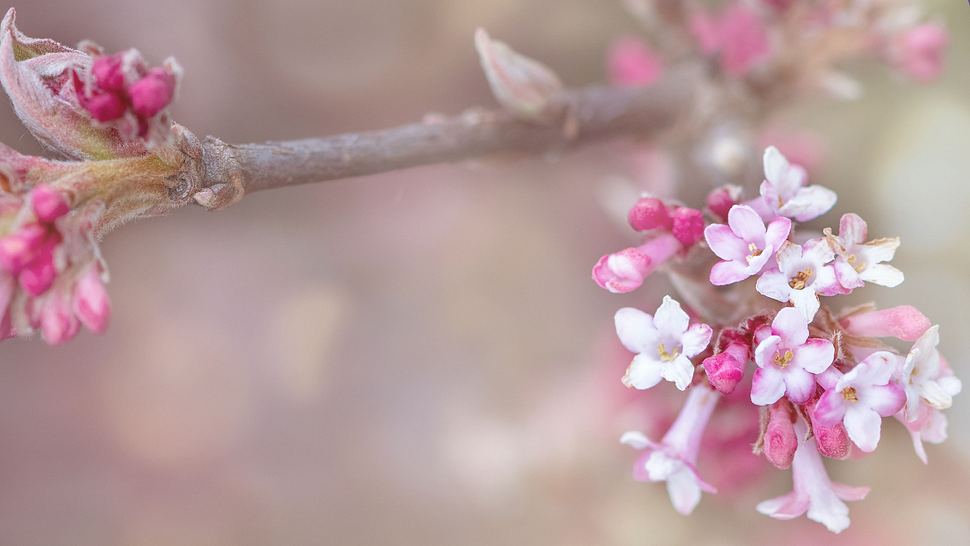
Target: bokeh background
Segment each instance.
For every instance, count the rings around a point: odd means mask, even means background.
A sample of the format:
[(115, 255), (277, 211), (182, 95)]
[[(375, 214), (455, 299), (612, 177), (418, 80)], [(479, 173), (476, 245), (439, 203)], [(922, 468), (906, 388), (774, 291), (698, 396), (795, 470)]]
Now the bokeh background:
[[(222, 213), (191, 210), (125, 227), (110, 236), (103, 247), (111, 268), (114, 317), (110, 332), (51, 349), (38, 341), (5, 341), (0, 354), (0, 544), (30, 545), (465, 544), (813, 544), (953, 544), (970, 542), (970, 403), (959, 397), (950, 413), (950, 442), (930, 448), (930, 466), (919, 463), (901, 426), (888, 420), (879, 452), (865, 460), (828, 465), (837, 479), (874, 488), (868, 500), (851, 504), (853, 527), (835, 540), (816, 524), (775, 522), (754, 512), (756, 502), (790, 490), (789, 473), (769, 472), (729, 495), (705, 498), (692, 518), (672, 511), (662, 486), (636, 483), (628, 475), (634, 455), (615, 441), (641, 410), (618, 383), (627, 356), (617, 350), (611, 331), (612, 312), (624, 304), (652, 309), (666, 288), (658, 278), (648, 290), (624, 297), (609, 295), (589, 281), (589, 268), (599, 256), (633, 241), (603, 201), (618, 180), (636, 180), (643, 163), (628, 144), (593, 147), (559, 157), (513, 158), (427, 168), (256, 194)], [(17, 7), (22, 30), (68, 43), (91, 37), (112, 50), (136, 45), (152, 60), (175, 55), (188, 73), (174, 114), (196, 132), (238, 142), (303, 137), (394, 125), (491, 101), (470, 40), (477, 25), (552, 66), (570, 85), (603, 81), (603, 55), (612, 38), (636, 29), (619, 2), (586, 0), (88, 0), (22, 0)], [(970, 8), (962, 2), (936, 0), (926, 6), (953, 31), (949, 70), (940, 83), (926, 88), (903, 84), (879, 69), (863, 69), (867, 95), (858, 103), (811, 101), (792, 112), (787, 123), (819, 133), (827, 157), (815, 180), (840, 192), (840, 210), (861, 212), (875, 233), (898, 234), (904, 242), (895, 262), (908, 276), (899, 289), (867, 288), (865, 296), (886, 305), (915, 304), (943, 327), (942, 349), (965, 380), (970, 377), (970, 213), (970, 99)], [(0, 139), (23, 152), (41, 152), (2, 101)], [(716, 456), (701, 464), (716, 473)]]

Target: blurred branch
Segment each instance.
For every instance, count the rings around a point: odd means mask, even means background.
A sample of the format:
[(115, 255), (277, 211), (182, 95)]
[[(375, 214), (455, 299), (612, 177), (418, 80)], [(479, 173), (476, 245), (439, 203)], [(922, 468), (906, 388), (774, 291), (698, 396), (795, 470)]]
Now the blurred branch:
[(395, 128), (304, 140), (232, 145), (208, 136), (184, 168), (196, 171), (199, 191), (194, 194), (196, 202), (210, 209), (222, 208), (239, 200), (244, 194), (262, 190), (380, 173), (410, 167), (466, 160), (499, 154), (539, 153), (622, 136), (651, 137), (672, 127), (690, 112), (700, 80), (698, 70), (691, 68), (670, 71), (664, 80), (648, 88), (592, 87), (565, 92), (560, 98), (564, 113), (556, 123), (546, 124), (521, 121), (504, 110), (471, 110), (453, 117), (428, 120)]

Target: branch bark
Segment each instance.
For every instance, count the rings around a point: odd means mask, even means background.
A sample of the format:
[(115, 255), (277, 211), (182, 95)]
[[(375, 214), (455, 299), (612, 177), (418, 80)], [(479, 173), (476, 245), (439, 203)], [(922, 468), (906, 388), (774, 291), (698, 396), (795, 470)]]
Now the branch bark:
[(294, 185), (380, 173), (409, 167), (465, 160), (504, 153), (533, 153), (559, 149), (622, 136), (652, 137), (672, 127), (687, 116), (695, 102), (694, 94), (701, 81), (699, 69), (684, 67), (670, 73), (664, 80), (648, 88), (590, 87), (567, 92), (562, 96), (563, 114), (556, 124), (539, 124), (522, 121), (501, 110), (472, 110), (450, 118), (435, 119), (389, 129), (302, 140), (234, 145), (209, 136), (202, 142), (200, 153), (192, 154), (185, 168), (200, 173), (195, 201), (208, 208), (221, 208), (237, 201), (246, 193)]

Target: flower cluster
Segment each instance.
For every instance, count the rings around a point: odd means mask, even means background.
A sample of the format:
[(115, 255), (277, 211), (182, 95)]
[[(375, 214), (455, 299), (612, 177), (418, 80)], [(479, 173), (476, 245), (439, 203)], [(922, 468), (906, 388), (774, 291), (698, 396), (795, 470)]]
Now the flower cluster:
[[(653, 315), (631, 308), (620, 309), (615, 316), (616, 333), (624, 346), (635, 355), (622, 381), (626, 386), (645, 391), (667, 380), (689, 395), (680, 415), (659, 443), (638, 432), (625, 433), (621, 442), (644, 451), (633, 468), (636, 480), (665, 483), (676, 511), (687, 514), (699, 503), (702, 492), (715, 493), (715, 487), (701, 478), (698, 457), (704, 430), (721, 396), (742, 396), (761, 411), (760, 437), (752, 439), (757, 453), (778, 469), (792, 469), (794, 492), (759, 504), (758, 512), (784, 520), (804, 515), (838, 533), (849, 526), (847, 501), (861, 500), (869, 489), (834, 483), (827, 476), (822, 458), (847, 459), (853, 452), (870, 453), (879, 445), (883, 418), (894, 417), (910, 432), (918, 457), (926, 463), (924, 442), (939, 443), (947, 437), (944, 411), (962, 386), (938, 350), (939, 328), (912, 306), (878, 309), (868, 306), (835, 313), (828, 302), (871, 283), (892, 288), (903, 281), (903, 273), (889, 264), (899, 244), (899, 238), (869, 239), (867, 223), (855, 214), (843, 214), (836, 235), (830, 228), (817, 233), (797, 225), (821, 217), (836, 204), (834, 191), (808, 183), (805, 169), (790, 163), (776, 148), (768, 148), (764, 155), (764, 180), (756, 197), (744, 201), (738, 188), (718, 188), (708, 196), (707, 221), (693, 209), (672, 206), (656, 198), (642, 198), (630, 211), (631, 226), (647, 233), (644, 244), (602, 257), (593, 270), (593, 280), (612, 292), (630, 292), (663, 263), (693, 262), (710, 255), (704, 281), (719, 288), (716, 295), (729, 301), (731, 312), (715, 311), (700, 299), (693, 316), (668, 295)], [(678, 237), (677, 219), (682, 209), (691, 218), (689, 234), (702, 229), (704, 238)], [(893, 348), (899, 342), (914, 343), (907, 352)]]

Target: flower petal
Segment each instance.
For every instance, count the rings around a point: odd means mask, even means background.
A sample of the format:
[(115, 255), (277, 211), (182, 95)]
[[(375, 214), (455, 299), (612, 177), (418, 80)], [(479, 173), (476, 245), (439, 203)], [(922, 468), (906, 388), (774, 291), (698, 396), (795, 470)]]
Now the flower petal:
[(757, 365), (763, 368), (773, 366), (772, 359), (777, 350), (781, 340), (780, 336), (774, 335), (770, 335), (760, 341), (755, 350), (754, 358)]
[(772, 323), (772, 332), (782, 338), (784, 344), (790, 347), (797, 347), (805, 343), (808, 338), (808, 322), (798, 310), (790, 307), (786, 307), (778, 311)]
[(664, 363), (661, 369), (661, 373), (663, 378), (674, 383), (679, 390), (684, 391), (689, 387), (693, 377), (695, 368), (689, 359), (683, 353), (670, 362)]
[(642, 432), (636, 431), (628, 431), (623, 434), (619, 440), (621, 444), (629, 446), (635, 449), (644, 449), (648, 447), (653, 447), (654, 445)]
[(639, 354), (633, 359), (622, 380), (623, 384), (629, 387), (641, 390), (645, 390), (651, 388), (660, 382), (664, 367), (664, 363), (653, 359), (645, 354)]
[(784, 178), (790, 166), (789, 162), (776, 147), (770, 146), (765, 151), (763, 157), (764, 174), (767, 181), (776, 184)]
[(864, 242), (868, 236), (868, 229), (867, 224), (859, 215), (852, 213), (847, 213), (842, 216), (840, 220), (839, 231), (839, 237), (845, 244), (856, 244)]
[(765, 239), (766, 245), (770, 245), (775, 249), (779, 249), (788, 238), (790, 234), (792, 223), (790, 219), (783, 217), (779, 217), (769, 223), (766, 229)]
[(763, 295), (770, 298), (781, 302), (785, 302), (789, 301), (792, 290), (785, 275), (778, 271), (769, 271), (762, 274), (756, 284), (756, 290)]
[(788, 272), (799, 266), (803, 256), (803, 250), (801, 246), (790, 242), (786, 242), (777, 250), (776, 258), (780, 271)]
[(807, 321), (812, 321), (816, 313), (820, 307), (820, 303), (814, 290), (808, 287), (804, 289), (790, 291), (790, 301), (799, 312), (801, 312)]
[(834, 361), (835, 349), (831, 341), (819, 338), (811, 338), (806, 341), (806, 343), (794, 350), (793, 366), (803, 369), (813, 374), (819, 374), (825, 371)]
[(887, 262), (892, 260), (896, 251), (900, 245), (900, 240), (897, 236), (890, 238), (884, 238), (872, 241), (856, 247), (861, 253), (867, 263)]
[(855, 404), (847, 409), (844, 420), (844, 424), (851, 440), (864, 452), (870, 452), (874, 451), (878, 444), (880, 437), (882, 418), (877, 412), (870, 408)]
[(802, 404), (808, 401), (815, 392), (816, 383), (815, 376), (803, 369), (791, 367), (783, 374), (786, 387), (786, 392), (789, 399), (796, 404)]
[(654, 319), (649, 314), (634, 308), (626, 307), (617, 311), (614, 318), (617, 335), (624, 346), (630, 351), (636, 353), (641, 353), (652, 350), (658, 345), (659, 334), (654, 326)]
[(833, 267), (837, 281), (845, 289), (850, 291), (854, 289), (863, 287), (864, 283), (856, 269), (844, 259), (840, 257), (834, 262)]
[(891, 265), (883, 264), (874, 264), (865, 269), (859, 276), (863, 281), (887, 287), (896, 287), (904, 281), (904, 274), (899, 270)]
[(864, 500), (870, 491), (869, 486), (852, 486), (832, 481), (831, 486), (833, 490), (840, 499), (846, 501), (859, 501)]
[(711, 224), (706, 227), (704, 233), (707, 243), (713, 253), (723, 260), (730, 261), (739, 261), (743, 262), (748, 254), (747, 244), (733, 232), (729, 226), (722, 224)]
[(692, 357), (704, 351), (708, 346), (711, 340), (712, 334), (712, 330), (709, 325), (701, 323), (696, 323), (687, 330), (682, 339), (682, 346), (683, 354), (688, 357)]
[(761, 249), (764, 245), (765, 241), (766, 229), (764, 222), (758, 214), (752, 208), (745, 205), (735, 205), (729, 210), (728, 219), (728, 223), (733, 233), (747, 243), (753, 243)]
[(823, 238), (818, 238), (807, 241), (803, 247), (803, 258), (809, 261), (817, 268), (821, 268), (821, 266), (830, 262), (835, 258), (835, 254), (828, 242)]
[(930, 380), (923, 382), (920, 386), (920, 397), (924, 400), (933, 408), (939, 410), (945, 410), (952, 406), (952, 396), (944, 390), (938, 382)]
[(785, 383), (783, 374), (774, 367), (769, 366), (764, 368), (759, 368), (755, 373), (753, 377), (751, 395), (751, 400), (755, 405), (764, 406), (772, 404), (780, 399), (785, 394)]
[(670, 475), (666, 480), (666, 484), (669, 497), (673, 506), (677, 512), (683, 515), (689, 515), (701, 500), (701, 488), (694, 474), (688, 468), (684, 467), (683, 469)]
[(806, 222), (819, 217), (833, 208), (837, 200), (837, 195), (830, 189), (816, 185), (799, 188), (793, 197), (786, 202), (779, 209), (780, 215), (792, 218), (800, 222)]
[(684, 312), (679, 303), (668, 295), (663, 298), (662, 303), (655, 313), (653, 323), (661, 337), (672, 337), (679, 340), (687, 329), (689, 322), (689, 316)]
[(826, 391), (819, 399), (814, 408), (812, 415), (813, 419), (826, 426), (832, 426), (842, 421), (846, 413), (846, 403), (840, 391), (835, 389), (831, 389)]
[(747, 279), (754, 274), (750, 271), (750, 267), (742, 262), (736, 261), (722, 261), (717, 263), (712, 267), (709, 279), (711, 283), (716, 286), (723, 286), (731, 284)]
[(804, 514), (808, 508), (808, 498), (804, 496), (800, 496), (793, 491), (787, 494), (761, 502), (756, 506), (756, 510), (760, 513), (776, 519), (785, 520), (797, 518)]

